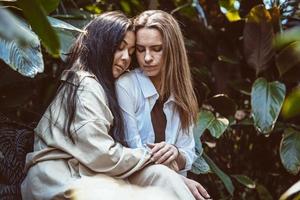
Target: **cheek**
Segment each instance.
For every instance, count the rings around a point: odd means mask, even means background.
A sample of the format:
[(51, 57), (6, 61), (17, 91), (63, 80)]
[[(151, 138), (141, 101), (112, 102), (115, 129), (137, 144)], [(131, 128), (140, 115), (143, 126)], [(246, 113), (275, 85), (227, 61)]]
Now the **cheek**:
[(162, 63), (163, 61), (163, 54), (161, 53), (157, 53), (155, 57), (156, 62), (158, 63)]
[(144, 57), (142, 53), (136, 53), (136, 58), (138, 62), (138, 63), (142, 63), (144, 61)]

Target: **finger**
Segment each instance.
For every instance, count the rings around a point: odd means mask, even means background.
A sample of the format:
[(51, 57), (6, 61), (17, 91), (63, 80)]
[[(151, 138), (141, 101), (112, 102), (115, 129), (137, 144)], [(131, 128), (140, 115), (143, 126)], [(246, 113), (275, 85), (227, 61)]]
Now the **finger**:
[(153, 155), (154, 154), (157, 152), (167, 144), (164, 142), (160, 142), (162, 143), (157, 143), (153, 144), (155, 145), (152, 149), (151, 151)]
[(201, 196), (197, 188), (195, 186), (191, 191), (196, 200), (205, 200), (204, 197)]
[(169, 158), (162, 163), (162, 164), (167, 165), (169, 164), (177, 158), (172, 154)]
[(199, 183), (196, 185), (197, 190), (201, 193), (200, 194), (206, 198), (210, 198), (210, 196), (204, 187)]
[(160, 159), (163, 155), (169, 151), (169, 150), (168, 146), (165, 146), (160, 149), (160, 150), (153, 154), (153, 156), (156, 160)]
[(157, 164), (161, 164), (162, 162), (164, 165), (166, 161), (170, 159), (170, 156), (171, 158), (173, 154), (172, 151), (168, 151), (160, 157), (157, 161)]

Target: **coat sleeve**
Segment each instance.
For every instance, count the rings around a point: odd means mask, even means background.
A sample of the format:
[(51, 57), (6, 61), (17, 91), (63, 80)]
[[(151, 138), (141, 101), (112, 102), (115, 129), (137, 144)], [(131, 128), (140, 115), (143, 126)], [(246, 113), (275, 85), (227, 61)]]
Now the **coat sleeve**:
[(126, 141), (130, 148), (141, 148), (145, 146), (142, 143), (141, 137), (138, 128), (138, 121), (135, 113), (137, 100), (136, 102), (136, 96), (133, 94), (134, 86), (132, 82), (129, 77), (123, 77), (116, 82), (116, 91), (117, 97), (122, 113), (124, 121), (124, 128)]
[(183, 173), (191, 169), (192, 165), (196, 158), (195, 149), (195, 143), (193, 135), (193, 126), (190, 126), (187, 132), (180, 131), (177, 139), (175, 144), (182, 155), (185, 157), (186, 161), (186, 165), (184, 169), (179, 172), (181, 172)]
[(74, 148), (67, 148), (66, 150), (76, 158), (82, 164), (91, 170), (97, 173), (104, 173), (111, 176), (123, 178), (127, 177), (147, 164), (151, 155), (146, 149), (142, 148), (132, 149), (124, 147), (120, 144), (114, 141), (114, 139), (108, 134), (112, 126), (113, 117), (110, 111), (106, 97), (102, 87), (95, 79), (85, 78), (82, 82), (83, 88), (79, 88), (77, 97), (78, 101), (75, 116), (74, 128), (76, 131), (75, 144)]

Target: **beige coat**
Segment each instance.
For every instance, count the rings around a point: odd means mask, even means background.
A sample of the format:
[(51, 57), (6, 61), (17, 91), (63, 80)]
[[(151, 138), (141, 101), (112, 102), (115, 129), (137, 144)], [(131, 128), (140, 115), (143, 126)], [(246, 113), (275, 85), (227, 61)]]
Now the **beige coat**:
[[(34, 152), (28, 154), (26, 160), (26, 168), (28, 172), (26, 177), (22, 184), (21, 190), (23, 199), (49, 199), (61, 195), (66, 191), (72, 188), (74, 184), (84, 177), (93, 177), (101, 179), (101, 175), (104, 174), (112, 177), (125, 178), (145, 166), (149, 162), (150, 154), (146, 149), (129, 149), (114, 141), (112, 137), (108, 134), (113, 122), (113, 116), (108, 106), (108, 102), (106, 96), (102, 87), (96, 79), (94, 75), (84, 71), (78, 71), (76, 73), (77, 81), (70, 82), (78, 87), (77, 98), (77, 106), (75, 114), (75, 119), (71, 129), (77, 131), (72, 134), (75, 139), (75, 144), (73, 144), (64, 132), (64, 123), (68, 114), (65, 109), (66, 99), (65, 89), (61, 90), (47, 109), (35, 130)], [(65, 80), (70, 71), (65, 71), (62, 77)]]

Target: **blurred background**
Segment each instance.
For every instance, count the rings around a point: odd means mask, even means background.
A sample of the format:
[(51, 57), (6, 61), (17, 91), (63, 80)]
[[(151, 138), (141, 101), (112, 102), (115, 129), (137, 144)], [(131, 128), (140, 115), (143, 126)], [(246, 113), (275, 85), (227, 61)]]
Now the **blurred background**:
[[(71, 43), (84, 25), (97, 15), (106, 11), (121, 10), (131, 18), (145, 10), (160, 9), (170, 13), (178, 20), (184, 35), (194, 81), (194, 85), (201, 108), (199, 119), (194, 131), (198, 158), (194, 164), (189, 176), (203, 185), (214, 199), (267, 199), (300, 199), (299, 173), (300, 169), (300, 20), (300, 2), (296, 0), (167, 0), (17, 0), (0, 0), (0, 134), (8, 134), (9, 130), (34, 127), (49, 104), (59, 84), (59, 76), (64, 68), (64, 60)], [(5, 169), (0, 167), (1, 186), (16, 184), (7, 182)]]

